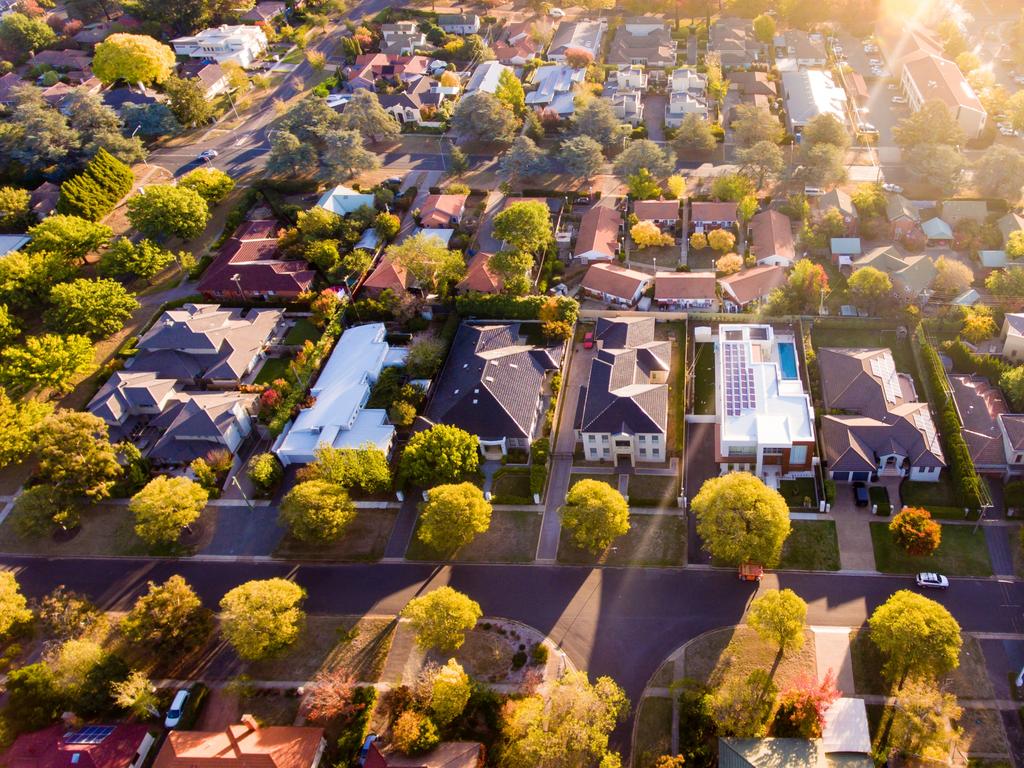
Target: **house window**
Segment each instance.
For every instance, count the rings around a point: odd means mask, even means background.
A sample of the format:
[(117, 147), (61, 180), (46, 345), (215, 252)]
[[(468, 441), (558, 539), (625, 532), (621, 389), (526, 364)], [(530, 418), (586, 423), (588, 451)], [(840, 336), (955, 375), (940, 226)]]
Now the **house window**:
[(807, 446), (801, 445), (793, 445), (790, 450), (790, 464), (803, 464), (806, 462), (807, 454)]
[(782, 455), (784, 449), (777, 447), (767, 447), (763, 449), (763, 455)]
[(591, 434), (589, 435), (588, 436), (588, 441), (591, 442), (596, 442), (597, 438), (595, 434)]
[(646, 441), (646, 436), (642, 434), (638, 436), (638, 439), (640, 443), (645, 443)]
[(657, 444), (659, 442), (660, 436), (658, 435), (651, 435), (651, 441), (653, 444)]
[(609, 457), (610, 453), (609, 449), (606, 447), (607, 448), (603, 448), (603, 456), (605, 457)]
[(1015, 456), (1014, 463), (1022, 463), (1023, 460), (1024, 462), (1024, 456), (1023, 456), (1019, 454)]
[(640, 448), (639, 451), (639, 455), (641, 458), (645, 458), (647, 454), (647, 450), (644, 448)]

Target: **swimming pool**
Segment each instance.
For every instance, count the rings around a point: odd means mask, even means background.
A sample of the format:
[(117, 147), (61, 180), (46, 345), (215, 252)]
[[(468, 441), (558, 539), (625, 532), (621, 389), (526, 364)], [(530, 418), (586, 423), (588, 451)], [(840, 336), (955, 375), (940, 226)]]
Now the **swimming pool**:
[(780, 363), (781, 372), (783, 379), (798, 379), (799, 377), (795, 344), (788, 342), (783, 342), (777, 344)]

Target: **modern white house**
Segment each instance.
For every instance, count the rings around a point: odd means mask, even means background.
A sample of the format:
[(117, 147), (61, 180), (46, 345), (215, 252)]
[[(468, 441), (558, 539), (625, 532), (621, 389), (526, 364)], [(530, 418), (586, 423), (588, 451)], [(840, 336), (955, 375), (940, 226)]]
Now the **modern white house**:
[(682, 67), (673, 71), (671, 77), (669, 98), (665, 108), (664, 120), (668, 127), (679, 127), (687, 114), (696, 114), (702, 118), (707, 119), (708, 109), (706, 97), (706, 76), (693, 69)]
[(695, 338), (699, 341), (712, 341), (715, 346), (715, 394), (718, 461), (722, 475), (736, 470), (751, 472), (776, 489), (780, 480), (813, 476), (815, 438), (813, 405), (800, 376), (796, 337), (790, 332), (779, 332), (769, 324), (723, 324), (718, 327), (717, 335), (713, 335), (710, 328), (695, 328)]
[(218, 27), (205, 29), (194, 35), (173, 39), (171, 43), (176, 54), (193, 58), (214, 59), (217, 63), (234, 62), (243, 67), (250, 67), (268, 47), (266, 33), (258, 25), (222, 25)]
[(369, 445), (389, 454), (395, 428), (389, 423), (385, 409), (369, 409), (365, 407), (372, 387), (384, 367), (403, 365), (406, 354), (406, 349), (391, 348), (385, 340), (386, 331), (383, 323), (371, 323), (350, 328), (345, 331), (310, 391), (315, 403), (301, 411), (284, 429), (272, 449), (283, 465), (313, 462), (315, 449), (325, 444), (337, 448), (356, 448)]

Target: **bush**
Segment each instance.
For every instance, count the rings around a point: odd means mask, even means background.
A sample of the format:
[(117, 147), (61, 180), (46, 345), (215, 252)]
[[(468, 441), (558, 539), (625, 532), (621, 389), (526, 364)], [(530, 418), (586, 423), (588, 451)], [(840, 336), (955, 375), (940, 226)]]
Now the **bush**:
[(281, 480), (283, 473), (282, 465), (273, 453), (262, 453), (252, 457), (248, 463), (247, 470), (249, 478), (259, 490), (265, 493), (274, 488)]
[(337, 743), (337, 765), (341, 766), (353, 764), (358, 756), (359, 751), (369, 731), (370, 717), (377, 699), (377, 690), (370, 685), (356, 688), (352, 698), (353, 708), (357, 708), (342, 732)]
[(527, 663), (527, 655), (525, 651), (519, 650), (512, 656), (512, 668), (515, 670), (521, 669)]
[(132, 188), (134, 181), (130, 168), (124, 163), (114, 157), (101, 147), (82, 172), (62, 183), (56, 211), (62, 214), (73, 215), (93, 221), (98, 221), (112, 211), (117, 204)]
[(540, 666), (546, 664), (549, 657), (549, 648), (543, 643), (541, 642), (534, 645), (531, 651), (531, 660), (534, 665)]
[(579, 304), (576, 300), (566, 297), (550, 297), (535, 295), (518, 297), (496, 294), (470, 294), (456, 298), (456, 310), (460, 316), (472, 316), (492, 319), (529, 320), (536, 320), (540, 318), (541, 308), (551, 300), (557, 308), (557, 320), (573, 325), (578, 317)]

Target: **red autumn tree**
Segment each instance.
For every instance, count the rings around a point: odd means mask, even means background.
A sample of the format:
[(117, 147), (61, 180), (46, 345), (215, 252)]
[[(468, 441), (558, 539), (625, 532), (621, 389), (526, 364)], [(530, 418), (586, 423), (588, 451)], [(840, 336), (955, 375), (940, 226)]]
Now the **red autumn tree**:
[(906, 507), (895, 516), (889, 526), (894, 542), (904, 549), (908, 554), (915, 556), (929, 555), (937, 549), (941, 542), (941, 526), (931, 518), (931, 513), (924, 509), (912, 507)]
[(365, 704), (355, 704), (354, 699), (356, 684), (354, 679), (343, 667), (331, 670), (326, 669), (319, 672), (314, 679), (312, 688), (306, 700), (307, 718), (317, 722), (325, 722), (340, 718), (346, 720), (362, 708)]
[(780, 697), (772, 730), (773, 735), (777, 737), (811, 739), (820, 738), (825, 724), (825, 714), (834, 701), (840, 696), (833, 673), (831, 669), (819, 685), (813, 677), (803, 677), (798, 680), (793, 688), (784, 692)]
[(565, 53), (565, 60), (568, 65), (574, 68), (586, 68), (594, 61), (594, 57), (592, 53), (586, 49), (575, 47), (567, 49)]

